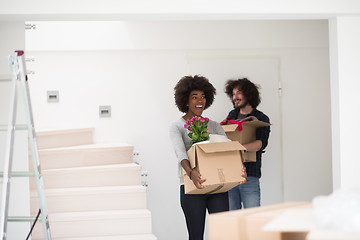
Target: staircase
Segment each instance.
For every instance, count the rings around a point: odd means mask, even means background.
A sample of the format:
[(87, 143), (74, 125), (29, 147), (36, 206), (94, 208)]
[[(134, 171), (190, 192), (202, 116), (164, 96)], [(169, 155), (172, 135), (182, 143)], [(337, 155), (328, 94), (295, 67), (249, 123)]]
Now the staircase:
[[(126, 144), (93, 144), (93, 128), (81, 129), (37, 132), (37, 140), (43, 177), (52, 238), (56, 240), (110, 240), (114, 239), (121, 240), (154, 240), (158, 239), (152, 234), (151, 214), (146, 205), (146, 187), (141, 185), (141, 167), (133, 162), (133, 147)], [(30, 187), (31, 191), (30, 195), (31, 215), (36, 215), (38, 210), (38, 201), (35, 181), (30, 181)], [(32, 240), (44, 239), (41, 224), (36, 224), (32, 236)]]

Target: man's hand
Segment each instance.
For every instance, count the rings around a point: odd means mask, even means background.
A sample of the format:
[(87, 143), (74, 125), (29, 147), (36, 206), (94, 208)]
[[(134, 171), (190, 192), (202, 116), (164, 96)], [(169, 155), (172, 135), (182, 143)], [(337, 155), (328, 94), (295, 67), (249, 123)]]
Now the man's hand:
[(248, 121), (259, 120), (255, 117), (253, 116), (249, 116), (243, 119), (237, 119), (236, 121), (240, 122), (244, 121)]
[(239, 183), (242, 184), (243, 184), (247, 182), (247, 176), (246, 169), (244, 166), (242, 169), (242, 173), (241, 176), (245, 179)]

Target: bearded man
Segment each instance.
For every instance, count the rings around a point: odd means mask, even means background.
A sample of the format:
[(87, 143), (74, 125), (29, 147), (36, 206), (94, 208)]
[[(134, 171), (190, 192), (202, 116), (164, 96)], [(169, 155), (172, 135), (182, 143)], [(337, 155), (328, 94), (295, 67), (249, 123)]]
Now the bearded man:
[[(245, 162), (244, 165), (246, 167), (247, 179), (247, 183), (239, 185), (235, 187), (228, 192), (230, 210), (260, 206), (260, 188), (261, 168), (262, 154), (267, 145), (270, 131), (270, 126), (256, 128), (256, 140), (252, 142), (242, 145), (249, 151), (256, 151), (256, 162)], [(234, 109), (229, 112), (227, 119), (230, 119), (239, 121), (256, 119), (268, 123), (270, 123), (269, 117), (257, 109), (257, 108), (261, 101), (259, 91), (259, 87), (246, 78), (241, 79), (227, 81), (225, 87), (225, 92), (229, 97), (233, 103)]]

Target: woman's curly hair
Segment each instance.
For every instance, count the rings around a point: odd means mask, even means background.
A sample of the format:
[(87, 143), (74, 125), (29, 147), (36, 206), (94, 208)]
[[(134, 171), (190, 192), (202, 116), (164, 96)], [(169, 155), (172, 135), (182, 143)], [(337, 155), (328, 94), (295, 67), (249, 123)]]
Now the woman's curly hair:
[(245, 97), (250, 105), (254, 108), (255, 108), (260, 104), (261, 100), (260, 95), (258, 90), (260, 87), (253, 83), (249, 80), (247, 78), (243, 78), (243, 79), (232, 80), (228, 80), (226, 83), (225, 88), (225, 92), (232, 101), (233, 101), (233, 90), (234, 88), (238, 88), (242, 93)]
[(208, 79), (204, 77), (199, 75), (193, 76), (185, 76), (180, 79), (174, 88), (174, 93), (175, 103), (179, 110), (184, 113), (187, 113), (189, 109), (188, 104), (189, 100), (190, 92), (194, 90), (203, 91), (205, 95), (206, 99), (205, 109), (212, 105), (216, 91), (214, 87), (209, 81)]

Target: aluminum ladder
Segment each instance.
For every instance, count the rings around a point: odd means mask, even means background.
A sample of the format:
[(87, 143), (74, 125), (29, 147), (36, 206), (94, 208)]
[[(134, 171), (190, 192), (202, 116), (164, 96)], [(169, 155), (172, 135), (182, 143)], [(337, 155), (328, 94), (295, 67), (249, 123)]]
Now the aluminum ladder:
[[(3, 174), (2, 172), (1, 176), (3, 179), (3, 183), (1, 199), (1, 208), (0, 215), (1, 225), (0, 234), (1, 240), (7, 240), (7, 226), (8, 222), (31, 222), (33, 223), (27, 239), (29, 238), (37, 220), (41, 221), (44, 232), (44, 239), (51, 240), (51, 234), (47, 208), (46, 206), (44, 186), (41, 171), (36, 137), (33, 118), (29, 92), (27, 72), (26, 68), (24, 51), (18, 50), (20, 51), (15, 51), (15, 56), (9, 56), (9, 62), (12, 68), (13, 74), (11, 89), (10, 110), (9, 119), (7, 127), (7, 134)], [(10, 183), (12, 177), (35, 177), (39, 203), (39, 214), (35, 217), (8, 217), (9, 209)], [(12, 168), (14, 145), (15, 130), (28, 130), (29, 148), (30, 146), (34, 172), (12, 172)], [(18, 126), (16, 126), (17, 99), (18, 95), (17, 91), (18, 85), (23, 90), (24, 106), (26, 113), (26, 118), (27, 124)]]

